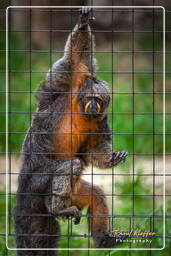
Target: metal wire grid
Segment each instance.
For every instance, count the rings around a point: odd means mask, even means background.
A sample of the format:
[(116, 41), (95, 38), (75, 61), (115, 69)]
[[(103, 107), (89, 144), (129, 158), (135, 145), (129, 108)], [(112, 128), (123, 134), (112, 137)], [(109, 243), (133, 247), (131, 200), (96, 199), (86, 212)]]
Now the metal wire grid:
[[(114, 181), (115, 176), (131, 176), (133, 180), (132, 184), (133, 194), (115, 194), (112, 189), (112, 196), (128, 196), (132, 198), (133, 203), (132, 214), (123, 215), (119, 214), (119, 215), (113, 213), (113, 207), (112, 208), (112, 214), (108, 216), (112, 219), (112, 228), (113, 226), (113, 218), (129, 218), (130, 220), (131, 226), (134, 225), (134, 218), (149, 218), (152, 222), (152, 229), (154, 229), (154, 220), (163, 217), (162, 215), (157, 215), (154, 213), (155, 205), (154, 198), (164, 196), (161, 194), (155, 194), (155, 176), (163, 176), (163, 174), (155, 174), (155, 156), (162, 155), (162, 153), (155, 153), (155, 149), (152, 153), (135, 153), (133, 147), (133, 153), (129, 154), (133, 156), (133, 172), (128, 174), (122, 173), (116, 173), (116, 171), (112, 170), (112, 180)], [(154, 34), (162, 31), (154, 31), (154, 18), (153, 21), (153, 29), (148, 32), (153, 34), (153, 51), (146, 51), (149, 53), (153, 53), (153, 70), (150, 72), (134, 72), (134, 63), (135, 53), (142, 53), (142, 51), (134, 51), (134, 44), (135, 42), (134, 37), (134, 33), (143, 31), (134, 31), (134, 19), (132, 19), (132, 31), (129, 31), (132, 35), (132, 51), (115, 51), (112, 47), (112, 51), (105, 51), (112, 54), (112, 62), (113, 60), (113, 55), (121, 52), (128, 53), (132, 54), (132, 71), (125, 72), (125, 71), (114, 72), (112, 71), (97, 71), (96, 73), (122, 74), (132, 74), (132, 92), (127, 92), (123, 93), (117, 92), (113, 92), (114, 85), (113, 76), (112, 77), (112, 99), (115, 94), (129, 94), (133, 95), (138, 94), (152, 94), (153, 98), (153, 113), (136, 113), (134, 109), (134, 96), (133, 99), (133, 108), (132, 113), (121, 113), (113, 112), (108, 114), (117, 115), (133, 115), (132, 121), (134, 126), (134, 115), (152, 115), (153, 119), (153, 132), (148, 134), (153, 136), (153, 150), (155, 146), (154, 142), (155, 140), (155, 135), (162, 135), (162, 133), (155, 133), (154, 126), (154, 120), (155, 116), (161, 115), (164, 113), (155, 113), (154, 106), (154, 94), (162, 94), (162, 92), (155, 92), (154, 87), (155, 82), (154, 77), (155, 74), (162, 74), (162, 72), (154, 72), (154, 55), (156, 52), (154, 49)], [(9, 70), (10, 73), (17, 72), (25, 73), (23, 72), (29, 73), (30, 77), (30, 91), (12, 91), (9, 93), (25, 93), (25, 92), (30, 94), (30, 112), (18, 112), (10, 111), (10, 114), (26, 114), (30, 115), (30, 122), (33, 113), (31, 109), (31, 103), (32, 99), (31, 96), (34, 92), (31, 87), (31, 74), (35, 72), (38, 73), (43, 71), (32, 71), (31, 65), (31, 56), (32, 52), (50, 52), (50, 64), (52, 64), (52, 56), (51, 58), (53, 52), (60, 52), (58, 51), (52, 51), (52, 46), (49, 51), (39, 50), (32, 50), (30, 46), (29, 50), (21, 50), (21, 52), (29, 52), (30, 55), (29, 70), (19, 70), (17, 71), (13, 70)], [(138, 215), (134, 214), (134, 196), (152, 196), (153, 200), (153, 215)], [(135, 176), (153, 176), (153, 194), (143, 195), (134, 193), (134, 180)], [(148, 74), (153, 74), (153, 92), (135, 92), (134, 87), (134, 75), (139, 73)], [(138, 155), (144, 155), (153, 156), (153, 174), (141, 174), (135, 173), (134, 168), (134, 158)], [(134, 141), (136, 135), (143, 135), (148, 133), (135, 133), (133, 128), (132, 133), (116, 133), (112, 132), (112, 135), (122, 135), (127, 134), (132, 135)], [(92, 182), (93, 180), (93, 176), (100, 175), (109, 175), (104, 173), (93, 173), (93, 165), (92, 167)], [(23, 134), (27, 132), (17, 132), (9, 131), (9, 140), (10, 138), (10, 134)], [(46, 30), (46, 32), (57, 32), (57, 30), (49, 29), (51, 30)], [(117, 10), (113, 9), (112, 12), (112, 18), (114, 13), (121, 10)], [(112, 34), (118, 31), (102, 31), (102, 30), (98, 32), (112, 32)], [(10, 154), (22, 154), (19, 152), (10, 152)], [(72, 230), (72, 224), (70, 228), (69, 223), (68, 224), (68, 234), (70, 229)], [(133, 17), (136, 10), (131, 10), (132, 16)], [(32, 30), (30, 30), (30, 44), (31, 46), (31, 34)], [(13, 49), (9, 49), (9, 54), (14, 51)], [(167, 214), (166, 218), (171, 218), (171, 216)], [(69, 246), (69, 240), (70, 236), (68, 236), (68, 248)], [(9, 195), (15, 195), (15, 193), (9, 193)], [(4, 111), (1, 111), (0, 114), (4, 114)], [(5, 196), (5, 193), (1, 193), (2, 196)], [(51, 12), (58, 11), (52, 9)], [(123, 33), (127, 33), (128, 31), (122, 31)], [(106, 194), (106, 196), (111, 196), (111, 194)], [(165, 196), (170, 197), (171, 195), (168, 194)], [(171, 236), (166, 236), (166, 238), (171, 238)], [(158, 53), (162, 53), (162, 51), (157, 51)], [(98, 53), (103, 51), (95, 51)], [(170, 74), (171, 72), (167, 72), (166, 74)], [(170, 115), (170, 113), (166, 113), (166, 115)], [(5, 154), (5, 152), (1, 152), (1, 154)], [(166, 174), (166, 176), (170, 176), (170, 174)], [(112, 207), (114, 203), (112, 199)], [(87, 215), (83, 215), (83, 217), (87, 217)], [(75, 235), (80, 237), (83, 235)], [(170, 50), (165, 54), (170, 53)], [(2, 69), (0, 72), (5, 72)], [(65, 30), (64, 32), (71, 32)], [(40, 11), (46, 11), (45, 9)], [(72, 14), (71, 16), (71, 22), (72, 20)], [(5, 30), (1, 30), (2, 33)], [(2, 90), (1, 93), (5, 93)], [(167, 135), (171, 135), (168, 132)], [(167, 155), (171, 155), (168, 152)], [(3, 172), (1, 175), (5, 175)], [(5, 234), (1, 234), (2, 237)], [(103, 11), (103, 10), (96, 10), (99, 11)], [(14, 174), (19, 174), (17, 173), (11, 173)], [(158, 237), (163, 237), (161, 236), (155, 236)], [(65, 11), (70, 11), (69, 9)], [(109, 10), (104, 10), (105, 12)], [(51, 35), (49, 39), (51, 40)], [(60, 32), (63, 32), (61, 29)], [(112, 41), (113, 43), (113, 36)], [(112, 66), (113, 68), (113, 61)], [(154, 16), (154, 10), (153, 13)], [(133, 145), (134, 148), (134, 142)]]

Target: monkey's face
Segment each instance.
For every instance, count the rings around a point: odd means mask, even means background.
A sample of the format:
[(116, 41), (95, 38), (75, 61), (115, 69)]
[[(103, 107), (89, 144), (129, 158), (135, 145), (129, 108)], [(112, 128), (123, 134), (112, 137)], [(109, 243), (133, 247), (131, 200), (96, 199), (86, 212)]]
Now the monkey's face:
[(108, 105), (109, 105), (110, 98), (109, 94), (110, 94), (107, 86), (105, 82), (98, 80), (94, 77), (88, 77), (85, 82), (81, 88), (79, 95), (79, 99), (81, 110), (81, 112), (86, 113), (88, 117), (99, 118), (97, 119), (102, 119), (106, 113)]
[(86, 100), (84, 104), (84, 111), (85, 113), (90, 115), (92, 116), (96, 116), (101, 113), (101, 112), (103, 108), (103, 103), (101, 99), (97, 97), (86, 97)]

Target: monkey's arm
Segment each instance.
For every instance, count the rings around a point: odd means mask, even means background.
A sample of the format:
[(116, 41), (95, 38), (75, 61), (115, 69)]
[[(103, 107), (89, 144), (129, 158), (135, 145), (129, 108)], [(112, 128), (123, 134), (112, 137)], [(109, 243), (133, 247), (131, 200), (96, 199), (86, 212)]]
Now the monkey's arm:
[(95, 59), (93, 58), (94, 44), (94, 39), (90, 29), (89, 23), (90, 19), (90, 9), (86, 8), (83, 8), (80, 13), (79, 19), (77, 24), (72, 31), (69, 36), (66, 43), (64, 50), (64, 56), (56, 62), (55, 62), (50, 70), (47, 75), (47, 80), (50, 84), (50, 87), (58, 90), (59, 86), (61, 90), (62, 84), (67, 84), (69, 88), (72, 83), (72, 79), (73, 71), (79, 68), (74, 68), (79, 64), (83, 64), (86, 68), (86, 72), (93, 71), (95, 64)]
[(94, 59), (93, 61), (94, 43), (94, 38), (91, 32), (91, 29), (89, 23), (92, 18), (91, 15), (91, 9), (85, 7), (80, 10), (80, 13), (78, 22), (69, 36), (65, 46), (65, 56), (67, 56), (71, 58), (73, 64), (83, 63), (87, 66), (89, 71), (91, 71), (93, 67), (92, 66)]
[(90, 136), (90, 138), (87, 144), (85, 155), (85, 159), (86, 163), (91, 163), (96, 166), (100, 168), (110, 168), (115, 166), (120, 163), (124, 162), (126, 157), (128, 153), (126, 151), (118, 152), (113, 152), (112, 148), (111, 137), (111, 133), (110, 129), (104, 119), (104, 121), (102, 132), (101, 130), (102, 134), (98, 133), (100, 134)]
[(120, 163), (125, 162), (125, 159), (128, 153), (126, 151), (118, 152), (113, 152), (111, 148), (110, 144), (106, 143), (107, 142), (103, 142), (98, 145), (97, 144), (94, 148), (90, 148), (90, 150), (86, 153), (87, 155), (85, 156), (86, 162), (91, 163), (95, 166), (101, 168), (110, 168), (115, 166)]

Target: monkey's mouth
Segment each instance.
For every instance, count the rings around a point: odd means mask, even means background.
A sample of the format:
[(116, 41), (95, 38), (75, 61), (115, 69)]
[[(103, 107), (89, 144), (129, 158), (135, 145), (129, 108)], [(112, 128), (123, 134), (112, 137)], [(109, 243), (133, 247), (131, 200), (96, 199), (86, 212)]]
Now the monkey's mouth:
[(92, 115), (96, 115), (97, 114), (101, 111), (101, 107), (99, 103), (94, 99), (90, 100), (92, 101), (87, 102), (84, 109), (85, 113)]

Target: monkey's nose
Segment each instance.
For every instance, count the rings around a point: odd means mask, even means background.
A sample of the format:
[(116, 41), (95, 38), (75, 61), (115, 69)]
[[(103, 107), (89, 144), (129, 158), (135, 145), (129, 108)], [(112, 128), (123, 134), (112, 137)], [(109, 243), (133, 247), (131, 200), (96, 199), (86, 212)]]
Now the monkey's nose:
[(92, 100), (88, 102), (85, 106), (85, 112), (88, 113), (92, 114), (96, 114), (100, 112), (101, 108), (100, 104), (94, 99), (92, 99)]

